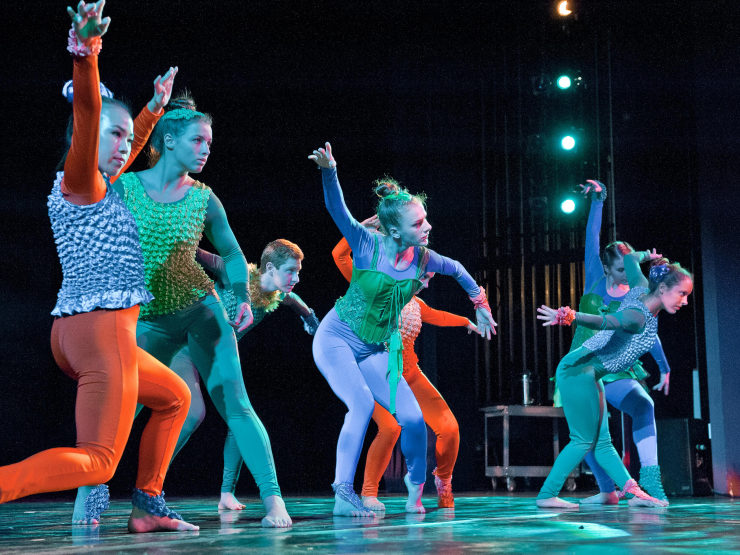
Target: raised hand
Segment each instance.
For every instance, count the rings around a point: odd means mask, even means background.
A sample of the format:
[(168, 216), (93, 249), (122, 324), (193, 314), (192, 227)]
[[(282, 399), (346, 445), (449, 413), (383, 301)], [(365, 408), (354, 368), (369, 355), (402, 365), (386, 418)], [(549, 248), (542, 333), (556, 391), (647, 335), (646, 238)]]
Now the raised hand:
[(77, 11), (68, 6), (67, 11), (72, 21), (75, 32), (81, 41), (85, 41), (96, 37), (100, 37), (107, 31), (110, 21), (110, 17), (102, 18), (102, 11), (105, 4), (105, 0), (100, 0), (97, 2), (86, 3), (81, 0), (77, 6)]
[(580, 189), (580, 193), (586, 196), (592, 192), (597, 194), (603, 192), (604, 188), (603, 184), (596, 180), (586, 180), (587, 185), (579, 184)]
[(359, 223), (364, 227), (372, 231), (380, 231), (381, 226), (377, 214)]
[(641, 263), (663, 258), (662, 254), (657, 253), (655, 247), (651, 250), (642, 251), (642, 256), (640, 260)]
[(312, 160), (317, 163), (318, 166), (322, 168), (333, 168), (337, 166), (337, 164), (332, 154), (331, 146), (329, 142), (325, 142), (325, 148), (321, 148), (314, 150), (312, 154), (308, 156), (308, 159)]
[(556, 319), (558, 311), (545, 305), (542, 305), (536, 309), (538, 313), (537, 318), (538, 319), (543, 321), (543, 326), (552, 326), (557, 325)]
[(670, 373), (661, 373), (661, 377), (659, 383), (652, 387), (652, 389), (658, 391), (662, 390), (666, 396), (669, 394)]
[(152, 98), (147, 105), (148, 109), (153, 113), (159, 113), (168, 103), (170, 99), (174, 82), (174, 79), (178, 71), (178, 66), (170, 67), (164, 76), (158, 75), (154, 81), (154, 93)]

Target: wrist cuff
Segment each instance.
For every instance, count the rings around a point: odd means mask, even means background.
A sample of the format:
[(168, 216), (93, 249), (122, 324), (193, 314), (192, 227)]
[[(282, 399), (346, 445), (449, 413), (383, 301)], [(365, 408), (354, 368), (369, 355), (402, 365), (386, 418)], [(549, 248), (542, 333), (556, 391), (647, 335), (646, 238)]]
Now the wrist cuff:
[(69, 29), (67, 50), (74, 56), (83, 57), (94, 55), (98, 55), (102, 48), (102, 41), (101, 37), (94, 37), (85, 41), (82, 40), (75, 31), (74, 26)]

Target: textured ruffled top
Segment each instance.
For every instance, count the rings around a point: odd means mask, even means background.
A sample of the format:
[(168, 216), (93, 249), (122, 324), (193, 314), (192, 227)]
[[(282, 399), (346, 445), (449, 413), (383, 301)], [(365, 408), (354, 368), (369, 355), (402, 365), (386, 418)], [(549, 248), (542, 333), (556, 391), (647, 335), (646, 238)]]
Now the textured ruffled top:
[(636, 309), (641, 311), (645, 318), (645, 325), (641, 333), (631, 333), (621, 330), (606, 330), (600, 331), (583, 343), (583, 347), (593, 352), (598, 358), (606, 370), (611, 373), (619, 372), (629, 369), (637, 360), (641, 356), (652, 348), (657, 338), (658, 318), (649, 311), (639, 297), (649, 291), (644, 287), (633, 287), (625, 296), (619, 307), (618, 312), (628, 309)]
[(88, 312), (98, 308), (113, 309), (127, 308), (151, 301), (154, 296), (146, 289), (144, 274), (144, 262), (135, 220), (118, 195), (109, 189), (102, 200), (94, 204), (78, 205), (68, 202), (62, 194), (61, 187), (64, 172), (58, 172), (47, 204), (49, 217), (62, 269), (63, 279), (52, 315), (59, 316)]

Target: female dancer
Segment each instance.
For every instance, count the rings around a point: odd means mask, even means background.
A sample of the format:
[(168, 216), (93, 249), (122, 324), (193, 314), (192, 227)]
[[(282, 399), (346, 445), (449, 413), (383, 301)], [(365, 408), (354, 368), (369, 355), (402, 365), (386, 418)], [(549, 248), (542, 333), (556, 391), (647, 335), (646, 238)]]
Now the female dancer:
[[(221, 202), (206, 185), (190, 177), (189, 172), (199, 173), (206, 164), (212, 142), (211, 117), (196, 110), (193, 100), (186, 96), (172, 102), (175, 108), (165, 113), (155, 127), (151, 142), (153, 154), (150, 168), (142, 172), (126, 174), (116, 183), (115, 188), (135, 217), (144, 254), (146, 284), (156, 299), (141, 311), (137, 328), (137, 343), (145, 350), (167, 365), (177, 352), (188, 345), (190, 355), (217, 409), (235, 436), (240, 452), (258, 485), (266, 513), (261, 524), (266, 527), (287, 527), (292, 525), (280, 493), (271, 448), (266, 430), (251, 406), (243, 381), (235, 336), (230, 322), (214, 290), (213, 282), (194, 259), (203, 231), (224, 260), (224, 268), (238, 304), (233, 325), (243, 332), (252, 322), (246, 261), (229, 225)], [(185, 421), (175, 452), (185, 444), (197, 426), (199, 420), (191, 414)], [(192, 396), (200, 395), (200, 389), (191, 389)]]
[[(457, 421), (446, 402), (419, 367), (414, 345), (421, 329), (422, 322), (440, 326), (459, 326), (468, 328), (468, 333), (477, 332), (475, 325), (467, 318), (432, 308), (415, 295), (402, 311), (400, 327), (403, 344), (403, 377), (411, 389), (420, 407), (424, 420), (432, 429), (437, 436), (435, 448), (437, 468), (433, 471), (438, 498), (438, 508), (454, 508), (454, 498), (451, 485), (452, 473), (456, 460), (459, 446), (459, 430)], [(378, 431), (367, 453), (362, 494), (363, 505), (372, 511), (384, 511), (386, 506), (377, 499), (379, 482), (391, 458), (393, 448), (401, 433), (401, 428), (391, 414), (376, 402), (372, 416), (378, 427)], [(332, 255), (343, 276), (350, 282), (352, 275), (351, 248), (344, 237), (333, 250)], [(379, 226), (377, 215), (361, 223), (367, 228), (378, 230)], [(425, 273), (421, 280), (425, 289), (433, 274)]]
[(373, 411), (375, 401), (395, 415), (402, 428), (401, 443), (408, 470), (405, 481), (409, 494), (405, 509), (409, 512), (425, 512), (420, 500), (426, 473), (426, 427), (418, 404), (406, 382), (402, 378), (402, 343), (398, 323), (401, 311), (421, 285), (420, 279), (426, 271), (454, 276), (470, 297), (475, 306), (478, 332), (489, 339), (495, 325), (484, 293), (460, 264), (425, 248), (431, 226), (427, 220), (422, 196), (414, 195), (392, 183), (380, 183), (375, 191), (380, 197), (377, 216), (387, 234), (381, 237), (365, 228), (354, 219), (346, 207), (336, 174), (336, 163), (332, 155), (330, 143), (316, 150), (308, 157), (321, 167), (325, 202), (332, 218), (354, 253), (353, 275), (348, 291), (322, 321), (312, 344), (315, 362), (332, 389), (348, 408), (338, 442), (335, 479), (332, 485), (335, 492), (334, 514), (345, 516), (375, 516), (362, 503), (352, 487), (366, 429)]
[[(320, 323), (314, 313), (293, 290), (299, 281), (299, 274), (304, 256), (298, 245), (284, 239), (278, 239), (269, 243), (262, 252), (259, 268), (249, 263), (250, 303), (254, 319), (249, 327), (237, 333), (237, 342), (281, 304), (292, 308), (300, 317), (307, 333), (313, 336)], [(224, 446), (224, 466), (219, 509), (241, 510), (246, 507), (235, 498), (235, 489), (243, 462), (234, 434), (229, 429)], [(226, 275), (222, 257), (198, 248), (197, 261), (216, 276), (216, 290), (229, 318), (235, 318), (238, 304)], [(170, 367), (186, 380), (192, 391), (200, 391), (197, 370), (192, 361), (189, 348), (186, 347), (176, 354)], [(191, 405), (189, 419), (196, 420), (198, 426), (205, 416), (205, 405), (201, 395), (194, 395)]]
[[(119, 198), (109, 192), (109, 177), (121, 171), (130, 155), (133, 132), (132, 117), (120, 102), (101, 99), (96, 59), (111, 18), (102, 18), (103, 0), (96, 3), (79, 3), (76, 11), (66, 8), (73, 22), (68, 49), (74, 55), (73, 131), (69, 151), (49, 197), (49, 213), (64, 277), (53, 314), (57, 316), (52, 327), (52, 352), (61, 369), (78, 382), (76, 407), (77, 447), (45, 450), (19, 463), (0, 467), (0, 503), (32, 494), (68, 489), (109, 480), (115, 472), (130, 432), (137, 401), (153, 409), (141, 439), (139, 465), (128, 528), (132, 533), (165, 530), (198, 530), (166, 506), (161, 487), (191, 400), (185, 383), (162, 364), (136, 346), (135, 327), (140, 305), (152, 299), (145, 286), (143, 262), (134, 220)], [(107, 492), (98, 490), (89, 503), (90, 515), (96, 515), (107, 503)]]
[(543, 320), (543, 325), (570, 325), (574, 320), (581, 326), (600, 331), (562, 359), (556, 371), (556, 380), (570, 432), (571, 441), (558, 456), (537, 498), (538, 507), (577, 508), (577, 504), (564, 501), (557, 496), (567, 476), (589, 451), (593, 450), (597, 461), (624, 492), (636, 496), (628, 502), (638, 505), (666, 506), (667, 502), (659, 500), (645, 493), (629, 475), (611, 443), (605, 412), (606, 408), (601, 378), (609, 372), (621, 372), (631, 367), (637, 359), (651, 348), (657, 335), (657, 315), (662, 309), (672, 314), (687, 304), (687, 298), (693, 288), (693, 277), (678, 264), (659, 264), (651, 268), (649, 281), (640, 273), (639, 262), (648, 259), (656, 260), (662, 257), (653, 250), (624, 255), (625, 270), (631, 290), (624, 297), (616, 313), (596, 315), (574, 311), (567, 306), (556, 310), (543, 305), (538, 310), (538, 319)]
[[(581, 185), (583, 195), (591, 195), (591, 205), (587, 226), (585, 253), (586, 280), (579, 306), (581, 313), (600, 314), (603, 306), (613, 313), (629, 289), (624, 270), (623, 256), (635, 250), (626, 242), (613, 242), (605, 247), (603, 254), (599, 258), (599, 239), (602, 217), (603, 203), (606, 197), (606, 187), (597, 180), (588, 180), (586, 186)], [(640, 382), (648, 376), (638, 359), (633, 366), (623, 372), (609, 373), (602, 378), (607, 402), (631, 417), (633, 425), (633, 436), (641, 463), (639, 483), (645, 491), (654, 497), (667, 502), (667, 498), (663, 490), (657, 451), (657, 433), (654, 414), (654, 403)], [(593, 452), (589, 452), (585, 458), (597, 481), (600, 493), (580, 501), (591, 504), (616, 504), (618, 499), (614, 483), (596, 462)], [(653, 388), (668, 394), (670, 368), (657, 335), (655, 343), (649, 351), (659, 366), (661, 379)], [(569, 351), (577, 349), (585, 340), (594, 335), (595, 331), (578, 325)]]

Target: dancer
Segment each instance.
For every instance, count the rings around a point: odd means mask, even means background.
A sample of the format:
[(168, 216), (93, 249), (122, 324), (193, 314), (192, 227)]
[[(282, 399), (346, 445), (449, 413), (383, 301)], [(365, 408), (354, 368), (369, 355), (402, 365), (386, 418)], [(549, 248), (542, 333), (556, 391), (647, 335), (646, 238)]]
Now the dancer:
[(656, 265), (651, 268), (649, 281), (640, 273), (639, 262), (647, 260), (659, 260), (662, 255), (649, 251), (630, 253), (624, 256), (625, 270), (631, 290), (624, 297), (616, 313), (596, 315), (574, 311), (567, 306), (556, 310), (543, 305), (538, 310), (538, 319), (543, 320), (543, 325), (570, 325), (574, 320), (581, 326), (600, 331), (562, 359), (556, 371), (556, 382), (561, 394), (563, 408), (570, 430), (570, 441), (557, 458), (537, 498), (538, 507), (577, 508), (577, 504), (562, 500), (557, 496), (564, 482), (574, 467), (592, 450), (598, 463), (626, 494), (635, 495), (629, 502), (633, 505), (666, 506), (667, 502), (659, 500), (645, 493), (629, 475), (612, 445), (608, 427), (602, 377), (610, 372), (621, 372), (631, 367), (637, 359), (651, 348), (657, 335), (658, 315), (662, 309), (672, 314), (687, 304), (687, 298), (693, 288), (693, 277), (677, 263)]
[[(268, 243), (262, 253), (259, 267), (249, 263), (250, 303), (254, 319), (249, 327), (237, 333), (237, 341), (282, 304), (291, 308), (300, 316), (307, 334), (314, 335), (319, 323), (314, 313), (293, 290), (299, 281), (299, 274), (304, 256), (298, 245), (284, 239), (278, 239)], [(229, 429), (224, 446), (224, 465), (220, 499), (218, 509), (242, 510), (246, 507), (235, 496), (235, 489), (243, 462), (234, 434)], [(223, 258), (198, 248), (197, 259), (199, 263), (216, 276), (216, 291), (230, 318), (235, 318), (238, 305), (237, 299), (232, 291), (224, 267)], [(190, 356), (190, 348), (186, 347), (176, 354), (170, 367), (186, 380), (191, 390), (200, 390), (197, 370)], [(205, 417), (205, 405), (201, 395), (194, 395), (189, 418), (196, 420), (198, 426)]]
[[(422, 322), (445, 327), (455, 326), (466, 327), (469, 333), (478, 331), (475, 325), (465, 317), (431, 308), (421, 299), (415, 295), (401, 312), (400, 328), (403, 344), (403, 377), (411, 389), (420, 407), (424, 420), (436, 435), (435, 453), (438, 467), (433, 471), (438, 499), (438, 508), (455, 508), (451, 482), (459, 446), (459, 430), (457, 421), (446, 402), (419, 367), (414, 345), (421, 330)], [(372, 511), (385, 511), (385, 505), (377, 499), (379, 482), (391, 459), (393, 448), (401, 433), (401, 428), (391, 414), (376, 402), (372, 416), (378, 427), (378, 431), (367, 453), (362, 494), (363, 505)], [(344, 237), (333, 250), (332, 255), (343, 276), (350, 282), (352, 275), (351, 248)], [(377, 231), (380, 226), (376, 215), (361, 224), (369, 229)], [(421, 280), (425, 289), (433, 274), (425, 273)]]
[[(582, 193), (592, 198), (587, 226), (585, 248), (585, 276), (584, 293), (579, 303), (579, 311), (592, 314), (601, 314), (602, 310), (614, 313), (629, 288), (625, 274), (623, 256), (635, 250), (627, 243), (619, 241), (611, 243), (605, 247), (603, 254), (599, 257), (599, 239), (602, 217), (603, 203), (606, 197), (606, 187), (599, 181), (587, 179), (587, 185), (581, 185)], [(648, 375), (638, 359), (632, 367), (622, 372), (606, 374), (602, 379), (607, 402), (631, 417), (633, 426), (633, 437), (641, 463), (639, 483), (644, 490), (652, 496), (663, 501), (668, 501), (663, 489), (657, 451), (657, 432), (654, 413), (654, 403), (642, 383)], [(593, 452), (589, 452), (585, 458), (596, 479), (600, 492), (580, 502), (589, 504), (617, 504), (618, 499), (614, 483), (596, 462)], [(650, 352), (659, 367), (661, 378), (652, 390), (662, 390), (668, 395), (670, 370), (658, 336)], [(575, 331), (570, 351), (577, 349), (582, 343), (597, 332), (579, 325)]]
[(425, 512), (421, 500), (426, 471), (426, 428), (419, 406), (408, 385), (402, 377), (401, 338), (398, 323), (401, 311), (421, 285), (420, 278), (427, 272), (452, 275), (467, 292), (475, 306), (478, 332), (489, 340), (495, 325), (484, 293), (459, 263), (425, 248), (431, 227), (427, 220), (422, 196), (411, 194), (390, 179), (377, 183), (379, 221), (387, 235), (379, 236), (360, 225), (347, 210), (338, 180), (330, 143), (308, 155), (321, 168), (325, 202), (330, 215), (353, 251), (354, 261), (352, 280), (347, 292), (321, 322), (313, 343), (314, 360), (335, 394), (344, 402), (348, 409), (338, 441), (335, 479), (332, 485), (335, 492), (334, 514), (344, 516), (375, 516), (374, 512), (367, 509), (353, 490), (354, 476), (366, 429), (373, 411), (375, 401), (394, 414), (401, 427), (401, 447), (407, 462), (408, 473), (405, 482), (409, 492), (405, 511), (417, 513)]
[[(247, 263), (230, 227), (222, 204), (208, 186), (190, 177), (189, 173), (202, 171), (210, 153), (212, 134), (210, 116), (197, 111), (191, 97), (184, 95), (170, 103), (170, 108), (155, 126), (151, 141), (150, 169), (123, 175), (114, 186), (135, 218), (144, 255), (146, 284), (156, 299), (142, 310), (137, 327), (137, 341), (140, 346), (165, 364), (170, 364), (175, 354), (186, 346), (216, 408), (234, 434), (241, 453), (257, 483), (266, 513), (261, 524), (266, 527), (290, 527), (292, 523), (282, 499), (268, 435), (250, 402), (244, 385), (232, 323), (241, 332), (253, 322), (250, 304)], [(223, 259), (225, 272), (238, 303), (235, 317), (231, 323), (214, 291), (214, 283), (195, 260), (196, 250), (204, 232)], [(185, 444), (199, 423), (197, 415), (189, 414), (177, 443), (176, 453)], [(193, 397), (202, 395), (198, 387), (190, 390)]]
[[(132, 532), (199, 529), (165, 506), (162, 484), (191, 400), (186, 384), (165, 366), (136, 346), (135, 329), (140, 304), (149, 302), (152, 296), (145, 287), (142, 255), (133, 218), (118, 197), (109, 191), (109, 176), (115, 176), (125, 165), (130, 155), (134, 128), (130, 113), (121, 102), (101, 98), (97, 58), (111, 18), (102, 18), (104, 0), (94, 3), (79, 2), (76, 11), (66, 8), (73, 22), (67, 49), (73, 54), (73, 123), (69, 150), (64, 159), (64, 171), (58, 174), (47, 204), (64, 277), (55, 308), (51, 342), (54, 358), (63, 371), (78, 382), (76, 405), (77, 447), (42, 451), (18, 463), (0, 467), (0, 503), (32, 494), (64, 490), (107, 481), (113, 476), (130, 433), (137, 401), (153, 409), (141, 439), (137, 477), (128, 529)], [(95, 522), (108, 501), (107, 488), (96, 489), (87, 501), (88, 519)]]

